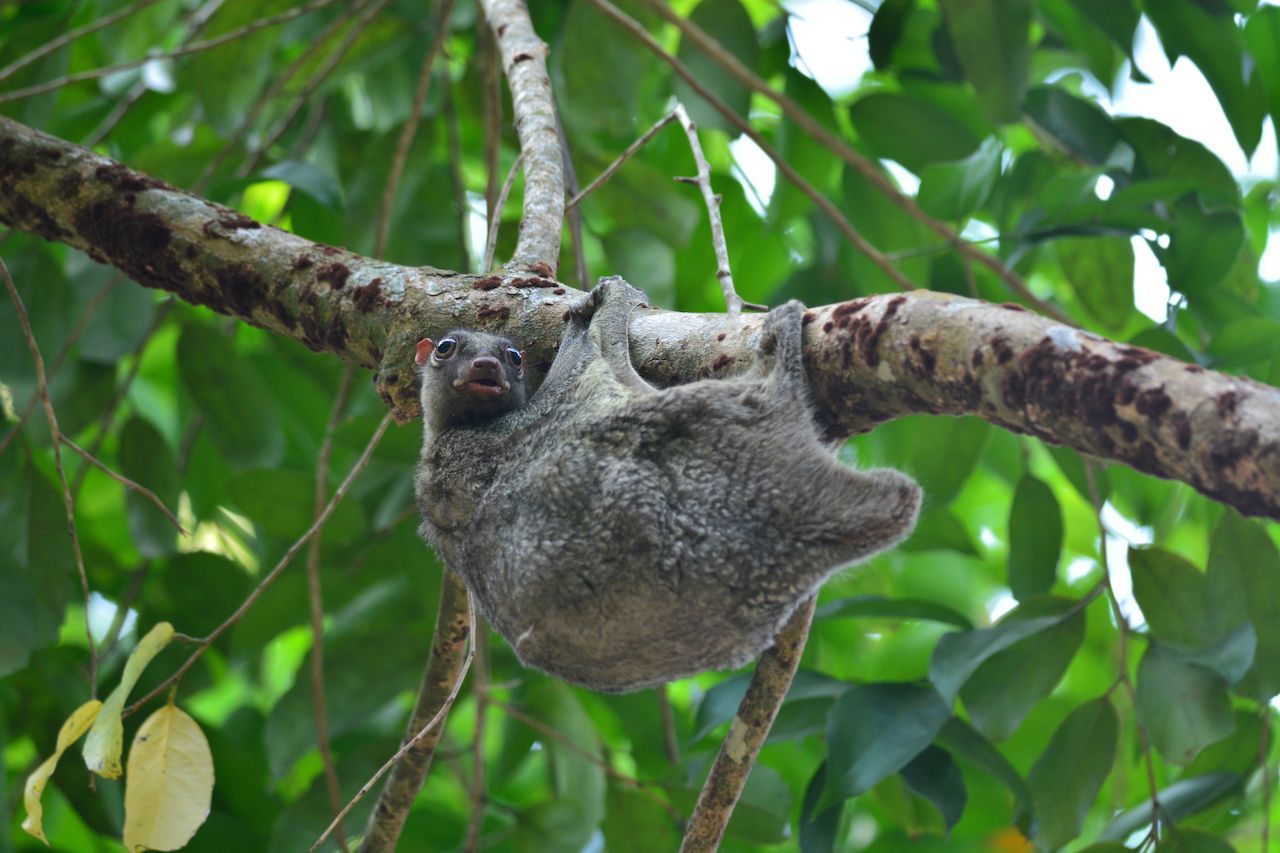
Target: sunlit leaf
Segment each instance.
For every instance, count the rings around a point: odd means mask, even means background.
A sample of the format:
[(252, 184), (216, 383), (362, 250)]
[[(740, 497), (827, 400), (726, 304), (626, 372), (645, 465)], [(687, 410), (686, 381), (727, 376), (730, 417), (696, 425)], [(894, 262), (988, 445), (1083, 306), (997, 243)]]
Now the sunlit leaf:
[(124, 844), (131, 851), (146, 849), (168, 851), (182, 849), (209, 816), (214, 779), (214, 764), (207, 740), (195, 720), (170, 702), (150, 715), (138, 730), (129, 753), (125, 793)]
[(1030, 52), (1028, 37), (1032, 12), (1031, 0), (940, 0), (954, 46), (967, 78), (976, 90), (986, 112), (994, 120), (1004, 122), (1016, 119), (1020, 108), (1027, 83)]
[(43, 829), (43, 815), (42, 794), (64, 751), (84, 734), (96, 718), (102, 703), (95, 699), (86, 702), (71, 713), (63, 723), (57, 737), (54, 753), (29, 774), (26, 780), (23, 797), (26, 814), (22, 823), (22, 829), (48, 845)]
[(121, 714), (129, 694), (147, 666), (170, 641), (175, 633), (172, 625), (166, 622), (159, 622), (140, 641), (126, 661), (119, 685), (108, 695), (94, 721), (83, 748), (85, 763), (91, 771), (112, 780), (121, 776), (121, 755), (123, 751), (123, 728)]
[(1029, 773), (1028, 782), (1034, 797), (1035, 811), (1034, 837), (1038, 845), (1055, 850), (1077, 835), (1088, 811), (1111, 768), (1116, 752), (1118, 724), (1116, 713), (1109, 700), (1102, 698), (1080, 705), (1064, 720)]

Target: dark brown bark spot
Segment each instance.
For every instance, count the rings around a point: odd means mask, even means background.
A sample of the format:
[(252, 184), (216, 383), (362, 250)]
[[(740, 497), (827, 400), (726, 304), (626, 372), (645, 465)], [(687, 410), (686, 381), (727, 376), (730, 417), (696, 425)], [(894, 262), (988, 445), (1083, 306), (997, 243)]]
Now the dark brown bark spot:
[(350, 269), (344, 264), (335, 262), (325, 265), (317, 271), (316, 278), (318, 282), (325, 283), (335, 290), (339, 290), (343, 288), (350, 274)]
[(495, 289), (501, 285), (502, 281), (502, 277), (494, 275), (482, 278), (476, 281), (473, 286), (476, 290), (487, 291)]

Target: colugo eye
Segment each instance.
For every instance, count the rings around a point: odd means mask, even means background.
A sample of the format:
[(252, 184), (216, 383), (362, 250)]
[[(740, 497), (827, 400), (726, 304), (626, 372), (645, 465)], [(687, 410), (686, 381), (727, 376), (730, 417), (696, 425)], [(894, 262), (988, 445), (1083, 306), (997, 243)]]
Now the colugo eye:
[(507, 348), (506, 353), (507, 357), (511, 365), (515, 367), (519, 367), (522, 365), (523, 357), (520, 351), (513, 348)]
[(446, 358), (452, 355), (458, 343), (453, 339), (446, 338), (438, 342), (435, 349), (435, 355), (439, 358)]

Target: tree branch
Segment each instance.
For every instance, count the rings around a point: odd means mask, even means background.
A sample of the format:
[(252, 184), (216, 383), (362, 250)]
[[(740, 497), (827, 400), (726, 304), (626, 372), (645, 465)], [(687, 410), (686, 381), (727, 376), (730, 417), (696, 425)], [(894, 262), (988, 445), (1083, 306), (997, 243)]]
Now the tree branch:
[(557, 268), (565, 209), (565, 191), (554, 101), (546, 64), (547, 47), (534, 32), (525, 4), (520, 0), (482, 0), (481, 5), (497, 40), (512, 97), (514, 120), (523, 153), (525, 176), (523, 210), (516, 250), (508, 265), (511, 270), (536, 272), (551, 277)]
[[(423, 728), (445, 712), (456, 691), (461, 677), (473, 621), (465, 586), (457, 576), (447, 570), (443, 573), (441, 594), (433, 643), (427, 667), (406, 732), (406, 739), (417, 737)], [(361, 849), (362, 853), (394, 850), (405, 820), (429, 770), (434, 753), (444, 729), (442, 718), (430, 733), (420, 737), (396, 764), (370, 815)]]
[(700, 853), (717, 849), (755, 761), (792, 682), (806, 643), (816, 600), (811, 598), (799, 607), (779, 634), (774, 645), (760, 657), (750, 683), (700, 794), (694, 813), (689, 822), (680, 849), (684, 853)]
[[(1245, 378), (1229, 376), (1077, 330), (1012, 305), (993, 305), (953, 294), (920, 291), (874, 296), (810, 310), (806, 316), (805, 353), (815, 414), (830, 438), (868, 431), (878, 423), (915, 413), (979, 416), (1000, 426), (1186, 483), (1247, 514), (1280, 518), (1280, 390)], [(511, 272), (477, 275), (387, 264), (266, 227), (230, 209), (199, 199), (99, 155), (0, 117), (0, 222), (79, 248), (141, 282), (378, 371), (377, 387), (399, 421), (420, 415), (413, 373), (414, 346), (421, 337), (465, 326), (498, 332), (526, 345), (531, 364), (545, 371), (561, 336), (566, 314), (584, 295), (548, 277)], [(650, 308), (641, 311), (632, 325), (632, 357), (643, 375), (661, 385), (729, 374), (750, 364), (761, 318), (677, 313)]]

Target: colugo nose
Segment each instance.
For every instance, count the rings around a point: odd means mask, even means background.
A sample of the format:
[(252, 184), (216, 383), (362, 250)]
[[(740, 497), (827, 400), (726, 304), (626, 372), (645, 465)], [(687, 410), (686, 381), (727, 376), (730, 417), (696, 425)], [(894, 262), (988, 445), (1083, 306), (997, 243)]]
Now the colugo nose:
[(501, 364), (497, 358), (489, 355), (483, 355), (475, 358), (472, 363), (471, 368), (472, 373), (486, 374), (496, 376), (501, 373)]

